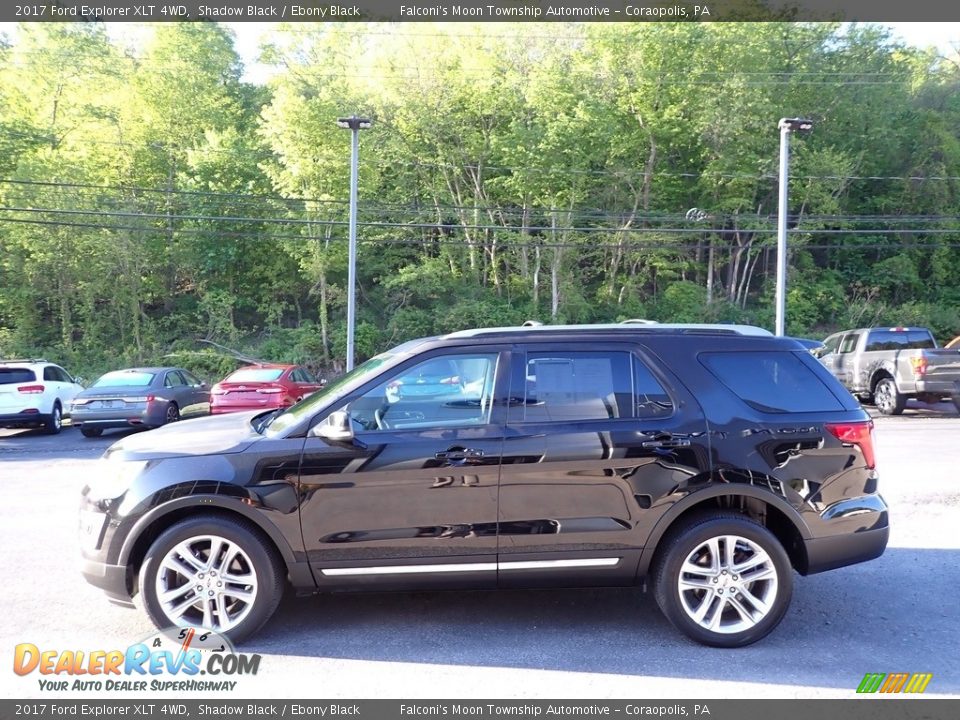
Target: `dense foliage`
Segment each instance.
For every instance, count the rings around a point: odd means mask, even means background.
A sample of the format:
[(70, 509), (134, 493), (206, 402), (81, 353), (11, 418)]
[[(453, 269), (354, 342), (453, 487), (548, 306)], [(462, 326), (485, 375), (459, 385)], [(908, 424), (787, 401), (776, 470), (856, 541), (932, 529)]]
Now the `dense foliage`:
[(667, 321), (743, 321), (772, 326), (777, 202), (778, 118), (804, 115), (817, 122), (813, 135), (794, 138), (791, 169), (788, 333), (821, 336), (831, 329), (877, 323), (929, 324), (943, 341), (960, 331), (960, 70), (953, 60), (895, 45), (879, 27), (784, 23), (392, 25), (357, 24), (280, 27), (266, 37), (261, 58), (273, 71), (266, 85), (246, 83), (231, 31), (212, 23), (141, 26), (131, 45), (97, 24), (24, 24), (0, 52), (0, 356), (44, 354), (84, 373), (140, 362), (183, 362), (213, 377), (230, 363), (200, 351), (199, 338), (241, 348), (255, 356), (339, 368), (344, 358), (350, 134), (334, 125), (337, 117), (357, 113), (375, 121), (361, 136), (360, 170), (358, 355), (365, 356), (406, 338), (478, 325), (513, 324), (526, 320), (584, 322), (644, 317)]

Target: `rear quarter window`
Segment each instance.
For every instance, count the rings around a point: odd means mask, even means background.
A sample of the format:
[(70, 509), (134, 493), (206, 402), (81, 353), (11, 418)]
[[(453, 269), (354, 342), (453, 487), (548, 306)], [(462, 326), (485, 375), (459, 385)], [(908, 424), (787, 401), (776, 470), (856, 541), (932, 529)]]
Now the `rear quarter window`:
[(754, 409), (766, 413), (783, 413), (841, 411), (848, 409), (831, 389), (819, 372), (807, 364), (801, 353), (786, 351), (748, 351), (733, 352), (702, 353), (699, 357), (701, 363), (726, 387)]

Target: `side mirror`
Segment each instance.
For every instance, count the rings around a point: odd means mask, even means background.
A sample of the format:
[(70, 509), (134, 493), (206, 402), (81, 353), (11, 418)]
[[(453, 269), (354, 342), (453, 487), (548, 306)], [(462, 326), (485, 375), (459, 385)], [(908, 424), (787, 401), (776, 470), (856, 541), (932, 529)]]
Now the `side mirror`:
[(353, 441), (354, 437), (350, 416), (347, 412), (341, 411), (335, 411), (330, 414), (326, 420), (313, 427), (310, 431), (310, 435), (316, 437), (333, 442), (343, 443)]
[(73, 379), (75, 384), (84, 385), (85, 381), (84, 377), (79, 376), (75, 376)]
[(197, 387), (199, 387), (201, 389), (205, 389), (209, 386), (208, 385), (206, 381), (201, 381)]

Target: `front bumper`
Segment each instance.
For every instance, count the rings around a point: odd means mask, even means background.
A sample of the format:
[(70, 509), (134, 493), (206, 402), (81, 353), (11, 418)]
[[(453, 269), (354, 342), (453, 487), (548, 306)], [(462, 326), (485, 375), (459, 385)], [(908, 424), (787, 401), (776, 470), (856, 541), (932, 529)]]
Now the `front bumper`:
[(126, 566), (111, 565), (86, 558), (82, 558), (80, 567), (83, 577), (92, 585), (104, 591), (110, 601), (123, 606), (133, 607), (127, 576), (127, 570)]

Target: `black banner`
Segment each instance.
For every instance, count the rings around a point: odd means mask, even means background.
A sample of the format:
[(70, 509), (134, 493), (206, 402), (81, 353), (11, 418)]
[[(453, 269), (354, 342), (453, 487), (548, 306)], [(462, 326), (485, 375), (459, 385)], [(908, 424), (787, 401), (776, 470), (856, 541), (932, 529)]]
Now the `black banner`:
[(127, 0), (47, 0), (49, 1), (2, 3), (0, 21), (53, 22), (177, 22), (190, 21), (275, 22), (426, 21), (463, 22), (572, 21), (609, 22), (794, 20), (799, 21), (837, 20), (850, 21), (935, 21), (960, 20), (960, 3), (937, 0), (914, 0), (908, 3), (901, 0), (698, 0), (694, 2), (659, 2), (648, 0), (562, 0), (549, 2), (541, 0), (466, 0), (462, 2), (447, 0), (255, 0), (251, 2), (236, 0), (172, 0), (168, 2)]

